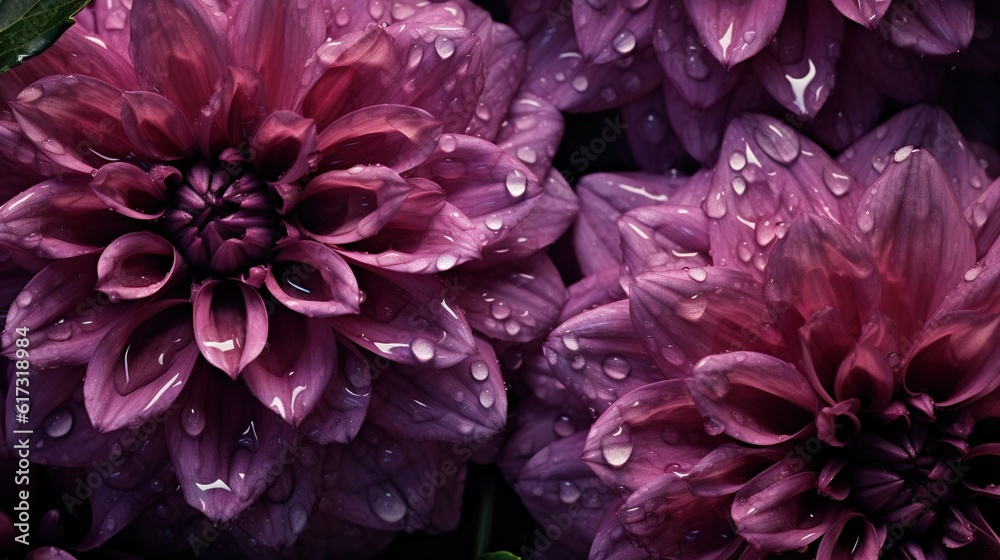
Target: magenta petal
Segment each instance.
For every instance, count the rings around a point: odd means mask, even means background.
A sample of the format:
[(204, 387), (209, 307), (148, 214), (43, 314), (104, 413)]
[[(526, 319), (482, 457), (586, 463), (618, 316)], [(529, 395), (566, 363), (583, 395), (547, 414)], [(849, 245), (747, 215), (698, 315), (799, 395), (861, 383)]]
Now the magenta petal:
[(569, 287), (569, 297), (560, 315), (560, 321), (565, 322), (586, 311), (595, 309), (601, 306), (623, 300), (627, 297), (620, 284), (618, 267), (612, 267), (586, 276)]
[(238, 62), (254, 68), (259, 72), (266, 90), (270, 109), (292, 109), (299, 92), (299, 80), (289, 79), (289, 69), (302, 69), (309, 58), (326, 38), (326, 28), (323, 14), (319, 0), (310, 0), (303, 2), (289, 2), (276, 6), (260, 0), (249, 0), (238, 5), (229, 29), (235, 58)]
[(674, 370), (661, 372), (649, 357), (632, 325), (627, 301), (620, 301), (580, 313), (554, 330), (544, 346), (545, 355), (553, 375), (582, 402), (598, 412), (603, 412), (615, 401), (630, 391), (659, 380), (686, 376), (687, 372)]
[(150, 297), (160, 292), (174, 281), (184, 267), (183, 260), (175, 248), (166, 239), (149, 232), (137, 232), (124, 235), (113, 242), (102, 253), (97, 265), (98, 281), (96, 288), (105, 293), (114, 301), (121, 299), (138, 299)]
[(855, 231), (875, 258), (881, 274), (882, 287), (881, 310), (898, 324), (900, 337), (910, 337), (957, 285), (976, 261), (974, 240), (951, 186), (951, 181), (927, 150), (905, 147), (896, 152), (883, 175), (874, 182), (859, 205), (853, 225)]
[(310, 319), (277, 306), (271, 316), (256, 319), (266, 324), (266, 350), (244, 366), (242, 376), (253, 394), (267, 407), (273, 409), (276, 414), (293, 426), (298, 427), (310, 412), (316, 407), (332, 377), (341, 374), (337, 367), (337, 343), (333, 332), (324, 321)]
[(1000, 220), (994, 210), (1000, 208), (1000, 177), (989, 185), (972, 204), (965, 209), (965, 216), (972, 226), (977, 246), (977, 257), (981, 259), (987, 254), (1000, 238)]
[(147, 157), (153, 160), (169, 160), (180, 159), (189, 154), (194, 145), (194, 137), (190, 125), (178, 107), (165, 97), (149, 92), (126, 92), (122, 109), (122, 119), (126, 135)]
[[(20, 337), (15, 333), (15, 328), (26, 327), (32, 333), (31, 364), (35, 367), (49, 368), (67, 364), (82, 364), (90, 360), (95, 347), (111, 326), (135, 307), (134, 303), (113, 303), (103, 293), (96, 291), (97, 275), (97, 255), (57, 260), (33, 277), (14, 300), (7, 313), (8, 328), (2, 336), (4, 354), (10, 356), (16, 351), (15, 342)], [(38, 305), (42, 300), (47, 304)]]
[(186, 384), (199, 355), (192, 328), (190, 307), (178, 300), (166, 300), (145, 307), (130, 314), (122, 321), (116, 324), (100, 342), (88, 366), (84, 387), (84, 396), (92, 424), (100, 431), (107, 432), (147, 420), (167, 411)]
[(379, 166), (367, 166), (346, 171), (331, 171), (318, 176), (311, 180), (299, 196), (293, 211), (296, 222), (306, 235), (323, 243), (342, 244), (359, 241), (373, 236), (392, 219), (402, 206), (413, 187), (393, 170)]
[(726, 497), (739, 491), (745, 483), (784, 456), (780, 448), (770, 447), (759, 448), (747, 447), (733, 443), (724, 443), (708, 454), (692, 469), (686, 474), (685, 479), (691, 493), (695, 496), (706, 498)]
[(694, 363), (709, 355), (736, 350), (752, 350), (778, 356), (784, 353), (781, 335), (773, 324), (774, 320), (762, 300), (762, 286), (737, 270), (720, 267), (706, 267), (684, 271), (651, 271), (636, 278), (631, 287), (630, 307), (635, 330), (645, 335), (640, 338), (654, 362), (665, 372), (690, 370)]
[(974, 0), (957, 0), (949, 2), (924, 2), (915, 9), (903, 4), (894, 5), (879, 23), (878, 31), (896, 46), (909, 49), (923, 55), (944, 55), (958, 53), (967, 48), (973, 37), (975, 26), (975, 11)]
[(836, 69), (836, 81), (821, 110), (809, 121), (803, 124), (808, 136), (830, 150), (843, 150), (874, 127), (881, 117), (886, 102), (885, 98), (856, 67), (856, 63), (847, 56), (843, 56), (839, 59)]
[(211, 145), (212, 134), (227, 134), (230, 146), (245, 146), (244, 143), (254, 137), (259, 126), (267, 115), (267, 100), (263, 80), (255, 69), (244, 66), (235, 66), (229, 68), (220, 88), (216, 93), (219, 100), (219, 111), (210, 122), (206, 122), (202, 118), (201, 127), (202, 142)]
[(981, 495), (985, 495), (994, 498), (1000, 494), (993, 479), (992, 474), (996, 472), (996, 468), (1000, 461), (1000, 444), (994, 443), (986, 443), (973, 447), (963, 458), (963, 466), (972, 468), (962, 480), (963, 485)]
[(121, 122), (122, 108), (122, 91), (107, 83), (87, 76), (46, 76), (26, 88), (9, 104), (23, 132), (53, 161), (76, 171), (86, 172), (105, 163), (110, 159), (120, 159), (134, 150)]
[(198, 117), (203, 105), (209, 101), (217, 84), (225, 77), (232, 58), (228, 42), (218, 23), (207, 11), (207, 5), (180, 0), (135, 0), (131, 13), (131, 36), (143, 38), (131, 43), (131, 57), (141, 83), (146, 90), (158, 92), (178, 106), (191, 121)]
[(280, 472), (301, 453), (301, 447), (296, 444), (297, 435), (293, 429), (264, 407), (239, 383), (234, 382), (204, 362), (200, 362), (191, 382), (179, 400), (179, 410), (166, 421), (166, 433), (174, 467), (186, 501), (214, 521), (228, 521), (243, 511), (267, 490), (275, 475)]
[(555, 325), (561, 308), (566, 299), (566, 290), (558, 271), (544, 251), (540, 251), (531, 256), (509, 263), (467, 274), (458, 273), (447, 280), (454, 288), (451, 299), (465, 311), (466, 317), (472, 327), (494, 339), (518, 342), (526, 342), (548, 334)]
[(710, 230), (713, 260), (716, 265), (734, 267), (760, 278), (775, 241), (785, 235), (794, 217), (801, 213), (813, 213), (844, 224), (850, 217), (861, 191), (856, 182), (817, 146), (784, 123), (770, 117), (746, 114), (733, 121), (728, 127), (705, 208), (708, 217), (716, 219)]
[(378, 373), (372, 371), (373, 364), (352, 344), (339, 340), (338, 367), (312, 411), (299, 425), (300, 430), (316, 443), (325, 444), (334, 442), (347, 443), (356, 436), (366, 418), (371, 396), (371, 380)]
[[(793, 2), (787, 6), (782, 24), (777, 33), (774, 43), (753, 60), (754, 66), (765, 88), (787, 109), (805, 118), (816, 115), (826, 100), (836, 82), (836, 68), (843, 36), (843, 20), (827, 0), (814, 0), (803, 2)], [(839, 45), (835, 49), (829, 45)]]
[(448, 287), (433, 276), (403, 274), (382, 270), (369, 270), (358, 267), (356, 271), (359, 281), (367, 296), (361, 306), (359, 314), (334, 317), (331, 322), (339, 333), (349, 338), (360, 347), (396, 362), (411, 365), (428, 365), (439, 368), (452, 366), (478, 351), (470, 328), (461, 310), (452, 308), (447, 301)]
[(163, 184), (157, 184), (140, 168), (128, 163), (114, 162), (101, 167), (90, 182), (90, 186), (98, 198), (112, 210), (124, 216), (140, 220), (153, 220), (161, 217), (165, 213), (167, 196)]
[(590, 558), (596, 558), (605, 553), (604, 560), (644, 560), (648, 558), (648, 552), (635, 543), (618, 518), (613, 508), (605, 516), (593, 541), (590, 552)]
[(853, 26), (847, 26), (845, 30), (844, 49), (844, 57), (851, 60), (864, 78), (885, 96), (907, 104), (912, 104), (935, 96), (940, 89), (944, 77), (945, 69), (944, 65), (898, 48), (884, 40), (881, 33), (875, 33)]
[(661, 270), (671, 270), (689, 268), (697, 268), (711, 264), (709, 253), (709, 220), (699, 207), (662, 204), (654, 206), (641, 207), (628, 212), (619, 221), (618, 226), (623, 254), (622, 283), (624, 288), (637, 276), (653, 268)]
[(289, 309), (310, 317), (330, 317), (358, 312), (361, 299), (357, 280), (350, 266), (336, 251), (320, 243), (305, 240), (287, 242), (279, 246), (274, 255), (265, 282), (270, 293)]
[(893, 394), (895, 376), (892, 368), (883, 352), (866, 344), (857, 344), (838, 367), (833, 393), (838, 401), (844, 401), (848, 399), (859, 399), (865, 411), (880, 411), (888, 404)]
[(561, 114), (550, 101), (527, 93), (521, 93), (510, 105), (506, 118), (500, 126), (495, 143), (508, 153), (514, 155), (539, 177), (543, 177), (550, 172), (550, 163), (561, 139), (564, 128), (564, 120)]
[(311, 159), (317, 147), (316, 125), (312, 119), (303, 118), (297, 114), (289, 111), (277, 111), (267, 116), (258, 128), (250, 144), (250, 156), (256, 169), (263, 179), (270, 183), (291, 183), (302, 177), (309, 169)]
[(705, 429), (710, 433), (723, 433), (741, 441), (755, 445), (776, 445), (811, 428), (818, 402), (807, 380), (788, 363), (766, 355), (747, 352), (733, 352), (704, 358), (694, 369), (690, 383), (692, 397), (705, 419)]
[(195, 338), (202, 355), (211, 363), (235, 379), (246, 365), (258, 357), (264, 348), (268, 338), (268, 319), (265, 304), (257, 290), (239, 281), (208, 281), (200, 287), (193, 301)]
[(501, 432), (505, 425), (507, 402), (503, 379), (493, 350), (483, 339), (476, 341), (477, 353), (450, 367), (430, 369), (399, 365), (383, 372), (374, 383), (372, 402), (367, 418), (386, 430), (410, 440), (431, 440), (455, 442), (483, 441)]
[(707, 435), (703, 429), (702, 415), (692, 401), (685, 382), (681, 380), (667, 380), (649, 384), (630, 392), (601, 414), (590, 431), (582, 458), (605, 484), (616, 487), (620, 485), (630, 490), (635, 490), (663, 476), (664, 472), (687, 472), (719, 443), (718, 438)]
[[(464, 26), (471, 29), (479, 38), (483, 47), (485, 80), (484, 86), (471, 121), (463, 132), (468, 135), (491, 139), (497, 139), (495, 143), (500, 144), (497, 133), (517, 111), (519, 105), (523, 104), (525, 94), (521, 94), (519, 99), (514, 99), (519, 92), (524, 70), (525, 48), (521, 37), (512, 29), (506, 25), (493, 21), (489, 13), (484, 10), (469, 10)], [(538, 99), (545, 109), (554, 111), (559, 120), (561, 129), (561, 117), (551, 104)], [(541, 125), (538, 130), (540, 139), (545, 138), (545, 126)], [(491, 108), (506, 108), (505, 111), (495, 113)], [(452, 6), (438, 5), (441, 9), (449, 10)]]
[(88, 175), (71, 175), (40, 183), (30, 188), (0, 206), (0, 242), (7, 243), (42, 258), (49, 259), (65, 258), (96, 252), (121, 235), (134, 229), (136, 223), (108, 209), (108, 204), (96, 196), (86, 185), (92, 178)]
[(785, 0), (752, 0), (745, 2), (730, 0), (685, 0), (684, 4), (695, 26), (710, 52), (728, 69), (760, 52), (770, 42), (777, 32), (785, 11)]
[(434, 150), (442, 129), (442, 124), (426, 111), (409, 106), (381, 104), (363, 108), (341, 117), (322, 130), (318, 137), (318, 148), (322, 153), (321, 170), (332, 169), (345, 169), (358, 165), (380, 164), (400, 173), (410, 169), (425, 160)]
[(596, 6), (584, 1), (573, 2), (572, 14), (575, 34), (582, 53), (588, 62), (595, 64), (602, 64), (617, 61), (633, 53), (637, 47), (643, 49), (648, 46), (660, 2), (620, 2), (616, 1)]
[(662, 89), (656, 89), (647, 95), (623, 106), (621, 110), (626, 127), (626, 134), (630, 151), (640, 170), (649, 172), (664, 173), (676, 167), (686, 157), (686, 152), (677, 134), (670, 125)]
[(129, 25), (131, 6), (132, 2), (125, 0), (107, 0), (103, 2), (90, 4), (73, 18), (77, 21), (77, 26), (86, 29), (89, 34), (101, 40), (111, 50), (124, 56), (128, 57), (130, 38)]
[(847, 18), (863, 26), (873, 29), (876, 27), (888, 8), (890, 4), (882, 0), (831, 0), (832, 4)]

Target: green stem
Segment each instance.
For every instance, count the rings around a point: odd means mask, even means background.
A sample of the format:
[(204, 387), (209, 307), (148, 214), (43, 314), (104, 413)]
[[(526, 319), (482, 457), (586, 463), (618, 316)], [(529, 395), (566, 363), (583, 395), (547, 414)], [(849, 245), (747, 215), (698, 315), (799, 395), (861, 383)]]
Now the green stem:
[(494, 502), (496, 487), (496, 481), (494, 473), (490, 473), (484, 482), (482, 489), (482, 498), (476, 535), (474, 558), (477, 558), (486, 552), (490, 542), (492, 528), (494, 508)]

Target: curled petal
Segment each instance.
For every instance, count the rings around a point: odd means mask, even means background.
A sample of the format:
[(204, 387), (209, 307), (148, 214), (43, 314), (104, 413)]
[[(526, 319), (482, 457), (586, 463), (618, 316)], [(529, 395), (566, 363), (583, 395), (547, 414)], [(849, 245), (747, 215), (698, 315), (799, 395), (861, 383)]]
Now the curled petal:
[(265, 279), (267, 287), (271, 294), (289, 309), (310, 317), (328, 317), (359, 312), (360, 294), (357, 280), (350, 266), (335, 250), (314, 241), (300, 240), (281, 244), (272, 258), (272, 264)]
[(664, 270), (702, 267), (710, 264), (709, 249), (709, 221), (700, 208), (662, 204), (657, 206), (641, 207), (628, 212), (619, 220), (618, 227), (621, 238), (623, 257), (621, 282), (625, 288), (636, 277), (654, 268)]
[(183, 260), (175, 248), (164, 238), (149, 232), (137, 232), (124, 235), (113, 242), (103, 251), (97, 265), (98, 281), (96, 288), (105, 293), (114, 301), (121, 299), (140, 299), (150, 297), (160, 292), (175, 280), (184, 266)]
[(312, 411), (299, 426), (300, 430), (316, 443), (325, 444), (333, 442), (346, 443), (352, 440), (357, 434), (366, 418), (371, 396), (371, 382), (377, 372), (372, 372), (374, 365), (352, 344), (341, 341), (338, 347), (338, 367)]
[(927, 2), (912, 6), (900, 4), (893, 6), (879, 22), (878, 29), (881, 34), (896, 46), (912, 50), (922, 55), (946, 55), (960, 52), (968, 47), (975, 29), (975, 11), (974, 0), (959, 0), (951, 2)]
[(748, 2), (740, 2), (732, 0), (685, 0), (684, 4), (694, 24), (709, 50), (715, 58), (729, 69), (756, 54), (769, 44), (777, 32), (785, 11), (785, 0), (752, 0)]
[(193, 300), (195, 337), (201, 353), (209, 362), (235, 379), (248, 363), (256, 359), (264, 348), (268, 337), (268, 319), (265, 304), (257, 290), (239, 281), (208, 281), (200, 287)]
[(188, 381), (199, 355), (191, 323), (191, 310), (185, 303), (177, 300), (167, 300), (152, 304), (130, 315), (113, 327), (101, 341), (88, 365), (84, 388), (84, 396), (92, 424), (100, 431), (108, 432), (152, 418), (168, 410)]
[(883, 352), (866, 344), (857, 344), (840, 364), (834, 386), (834, 395), (839, 402), (848, 399), (859, 399), (865, 411), (878, 411), (884, 409), (891, 399), (894, 386), (894, 373), (888, 360)]
[(210, 139), (213, 132), (224, 131), (228, 138), (231, 146), (243, 146), (245, 142), (255, 137), (258, 128), (267, 115), (267, 99), (263, 80), (259, 73), (252, 68), (244, 66), (230, 67), (220, 89), (216, 94), (219, 99), (219, 111), (211, 122), (202, 122), (203, 127), (217, 127), (218, 131), (210, 129), (201, 131), (203, 135), (208, 134)]
[(258, 173), (269, 183), (291, 183), (302, 177), (307, 171), (317, 146), (316, 125), (311, 119), (306, 119), (291, 111), (277, 111), (267, 116), (259, 126), (250, 144), (250, 156)]
[(978, 493), (992, 497), (1000, 496), (1000, 491), (997, 487), (995, 480), (996, 467), (1000, 464), (1000, 444), (994, 443), (985, 443), (972, 448), (964, 457), (961, 465), (956, 465), (957, 469), (953, 468), (953, 472), (947, 474), (949, 479), (958, 475), (961, 479), (964, 486)]
[(847, 18), (863, 26), (873, 29), (877, 26), (889, 7), (889, 4), (881, 0), (831, 0), (834, 6)]
[(161, 95), (148, 92), (126, 92), (124, 96), (124, 102), (122, 108), (122, 116), (125, 132), (131, 142), (152, 160), (171, 160), (180, 159), (189, 154), (194, 145), (194, 137), (190, 125), (178, 107)]
[(779, 448), (752, 448), (733, 443), (725, 443), (706, 455), (684, 478), (694, 496), (705, 498), (717, 498), (735, 494), (752, 478), (781, 459), (784, 455)]
[(883, 531), (877, 530), (861, 513), (846, 514), (829, 528), (820, 542), (817, 552), (817, 560), (849, 560), (860, 557), (877, 557), (881, 552), (886, 537)]
[(381, 104), (360, 109), (339, 118), (324, 129), (318, 136), (318, 148), (322, 154), (321, 169), (345, 169), (357, 165), (380, 164), (401, 173), (419, 164), (433, 152), (442, 130), (442, 124), (426, 111), (409, 106)]
[(167, 206), (167, 197), (163, 185), (155, 183), (141, 168), (122, 162), (115, 162), (101, 167), (90, 182), (90, 187), (100, 200), (117, 213), (127, 217), (142, 220), (153, 220), (163, 216)]

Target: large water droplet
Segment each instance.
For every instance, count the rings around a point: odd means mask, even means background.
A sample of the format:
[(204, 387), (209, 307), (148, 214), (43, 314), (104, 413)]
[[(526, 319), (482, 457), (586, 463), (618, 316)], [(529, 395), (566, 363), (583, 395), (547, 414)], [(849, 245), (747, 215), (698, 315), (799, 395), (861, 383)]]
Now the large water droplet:
[(74, 420), (72, 413), (68, 408), (60, 407), (51, 413), (45, 420), (43, 424), (43, 429), (48, 436), (55, 438), (59, 438), (65, 436), (72, 428)]
[(446, 59), (450, 57), (455, 53), (456, 47), (454, 42), (446, 36), (438, 36), (435, 41), (435, 49), (437, 53), (442, 59)]
[(567, 437), (575, 432), (575, 425), (570, 417), (563, 415), (556, 420), (553, 426), (555, 434), (560, 437)]
[(411, 351), (416, 359), (420, 362), (425, 363), (431, 361), (434, 357), (434, 344), (429, 340), (421, 337), (417, 337), (412, 340), (410, 344)]
[(601, 448), (605, 461), (610, 465), (614, 467), (621, 467), (629, 458), (633, 449), (633, 443), (631, 439), (631, 430), (627, 425), (623, 425), (601, 439)]
[(470, 367), (470, 373), (474, 379), (481, 382), (486, 380), (489, 375), (489, 369), (487, 364), (483, 361), (479, 360), (480, 361), (473, 362)]
[(625, 357), (618, 354), (609, 354), (602, 362), (602, 369), (609, 378), (616, 380), (621, 380), (626, 378), (631, 371), (631, 367), (628, 361)]
[(406, 515), (407, 507), (400, 494), (395, 488), (388, 484), (381, 484), (369, 488), (368, 493), (368, 502), (372, 510), (379, 518), (388, 523), (395, 523), (403, 519)]
[(559, 485), (559, 497), (562, 502), (566, 504), (572, 504), (579, 500), (581, 493), (578, 487), (572, 481), (562, 481)]
[(484, 387), (480, 393), (479, 398), (480, 404), (485, 408), (490, 408), (494, 405), (496, 397), (493, 391), (490, 387)]
[(513, 197), (520, 197), (526, 192), (527, 184), (527, 178), (524, 173), (516, 169), (512, 169), (506, 174), (505, 184), (508, 191)]
[(901, 163), (907, 159), (914, 149), (913, 145), (909, 145), (899, 149), (894, 152), (893, 156), (893, 160), (897, 163)]
[(707, 416), (703, 418), (705, 432), (706, 431), (709, 435), (716, 436), (722, 433), (725, 429), (725, 425), (715, 417), (711, 416)]
[(573, 89), (581, 93), (586, 91), (589, 86), (588, 79), (584, 76), (578, 76), (573, 79), (572, 84)]
[(197, 437), (204, 429), (206, 420), (204, 414), (199, 410), (190, 407), (181, 413), (181, 421), (182, 427), (186, 433), (193, 437)]
[(572, 351), (579, 351), (579, 342), (577, 337), (575, 333), (569, 332), (563, 333), (562, 340), (566, 348)]
[(858, 216), (858, 225), (861, 230), (866, 233), (871, 231), (874, 226), (874, 218), (870, 210), (867, 210)]
[(618, 52), (622, 54), (627, 54), (636, 48), (636, 37), (630, 30), (622, 30), (612, 41), (612, 47)]
[(734, 150), (730, 155), (729, 160), (729, 164), (732, 170), (738, 172), (742, 170), (745, 166), (747, 161), (744, 153), (739, 150)]
[(490, 307), (492, 316), (498, 320), (503, 320), (508, 318), (511, 314), (511, 309), (509, 305), (502, 301), (494, 301)]
[(842, 196), (848, 192), (850, 185), (850, 176), (844, 173), (833, 171), (823, 172), (823, 182), (830, 192), (836, 196)]
[(436, 263), (437, 269), (440, 271), (445, 271), (450, 269), (455, 266), (459, 258), (455, 255), (447, 253), (443, 253), (437, 258)]
[(679, 300), (674, 306), (674, 311), (677, 315), (690, 321), (696, 321), (704, 314), (707, 308), (708, 300), (705, 296), (695, 295), (690, 298)]

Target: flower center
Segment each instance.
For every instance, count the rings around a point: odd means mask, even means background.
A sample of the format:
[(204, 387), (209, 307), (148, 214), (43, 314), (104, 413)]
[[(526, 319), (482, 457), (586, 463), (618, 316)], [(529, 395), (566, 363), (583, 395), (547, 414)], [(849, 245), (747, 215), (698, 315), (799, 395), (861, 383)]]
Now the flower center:
[(243, 271), (257, 263), (271, 250), (279, 236), (278, 228), (280, 220), (265, 184), (252, 170), (236, 167), (213, 167), (203, 161), (188, 168), (173, 193), (171, 207), (162, 221), (162, 226), (189, 265), (219, 276), (229, 275)]

